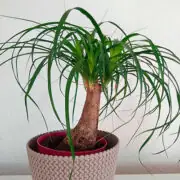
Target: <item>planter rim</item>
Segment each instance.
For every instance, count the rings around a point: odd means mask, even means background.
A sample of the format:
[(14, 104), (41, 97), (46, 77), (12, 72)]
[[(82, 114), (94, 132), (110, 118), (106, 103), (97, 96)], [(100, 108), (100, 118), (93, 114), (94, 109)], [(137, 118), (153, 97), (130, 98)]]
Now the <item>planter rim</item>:
[[(63, 159), (61, 158), (66, 159), (70, 159), (68, 158), (72, 159), (72, 157), (70, 156), (62, 156), (52, 155), (42, 154), (38, 152), (36, 151), (38, 150), (36, 150), (31, 147), (29, 146), (31, 146), (33, 141), (35, 141), (35, 139), (36, 139), (41, 135), (45, 133), (42, 133), (38, 135), (33, 137), (27, 142), (26, 147), (26, 148), (32, 155), (41, 157), (49, 159), (48, 158), (58, 159), (56, 158)], [(118, 137), (113, 134), (109, 133), (111, 135), (115, 136), (117, 140), (117, 141), (113, 147), (109, 148), (104, 151), (97, 153), (93, 154), (85, 155), (76, 156), (76, 159), (81, 159), (83, 157), (92, 157), (97, 155), (98, 154), (108, 154), (113, 149), (117, 148), (118, 145), (119, 147), (119, 141)], [(107, 132), (99, 130), (97, 131), (102, 132), (107, 133)], [(56, 132), (60, 130), (54, 130), (56, 131), (50, 131), (52, 132)], [(36, 142), (35, 144), (34, 142), (35, 146), (37, 146)]]
[[(38, 138), (37, 139), (37, 143), (38, 151), (42, 154), (52, 155), (55, 156), (55, 155), (60, 156), (71, 156), (71, 151), (61, 150), (56, 150), (43, 145), (42, 146), (42, 142), (50, 136), (55, 137), (55, 136), (64, 137), (66, 136), (66, 131), (64, 130), (61, 131), (58, 131), (48, 132), (41, 135), (40, 134)], [(107, 142), (105, 138), (103, 137), (98, 137), (97, 140), (98, 141), (102, 143), (102, 147), (95, 149), (91, 150), (79, 151), (75, 151), (75, 155), (77, 156), (84, 155), (88, 155), (98, 153), (104, 151), (107, 145)]]

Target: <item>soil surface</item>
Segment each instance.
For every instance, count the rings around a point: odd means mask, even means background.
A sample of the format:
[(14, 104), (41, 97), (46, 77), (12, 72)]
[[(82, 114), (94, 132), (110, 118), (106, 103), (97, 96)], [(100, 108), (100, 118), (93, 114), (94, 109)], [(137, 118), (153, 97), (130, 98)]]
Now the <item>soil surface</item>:
[[(69, 145), (65, 144), (63, 141), (64, 137), (60, 137), (56, 136), (52, 137), (52, 136), (48, 138), (44, 141), (42, 143), (43, 146), (56, 150), (59, 150), (70, 151), (70, 149)], [(86, 150), (94, 150), (102, 147), (104, 145), (100, 142), (97, 142), (94, 148), (88, 149)], [(82, 151), (79, 149), (75, 148), (75, 151)]]

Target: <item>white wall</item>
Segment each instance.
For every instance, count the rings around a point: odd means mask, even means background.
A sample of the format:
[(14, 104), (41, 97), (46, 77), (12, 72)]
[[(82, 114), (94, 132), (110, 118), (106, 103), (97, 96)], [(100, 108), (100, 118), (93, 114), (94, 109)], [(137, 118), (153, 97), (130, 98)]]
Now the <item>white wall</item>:
[[(85, 8), (93, 14), (97, 21), (103, 20), (110, 20), (115, 21), (129, 33), (135, 31), (148, 35), (151, 38), (157, 43), (166, 46), (176, 52), (180, 56), (179, 48), (180, 30), (180, 23), (179, 19), (180, 15), (180, 1), (176, 0), (150, 0), (152, 1), (144, 0), (93, 0), (89, 1), (85, 0), (66, 0), (64, 5), (64, 0), (25, 0), (0, 0), (0, 14), (26, 18), (41, 22), (50, 21), (58, 21), (64, 10), (72, 7), (79, 6)], [(30, 103), (30, 123), (27, 122), (26, 117), (23, 98), (23, 94), (15, 82), (11, 71), (10, 64), (0, 68), (0, 156), (0, 174), (24, 174), (29, 173), (25, 145), (28, 139), (37, 134), (46, 131), (42, 118), (34, 106)], [(115, 132), (120, 137), (121, 147), (118, 162), (117, 173), (147, 173), (138, 161), (138, 150), (145, 137), (143, 136), (136, 139), (128, 146), (126, 146), (130, 138), (137, 127), (140, 120), (140, 114), (128, 125)], [(163, 154), (154, 156), (152, 153), (162, 149), (162, 145), (159, 140), (153, 140), (142, 152), (141, 157), (146, 166), (153, 172), (178, 172), (179, 170), (177, 163), (180, 157), (179, 152), (180, 145), (178, 143), (168, 151), (168, 158)], [(46, 83), (42, 77), (34, 92), (36, 99), (40, 104), (42, 109), (45, 113), (50, 130), (61, 128), (51, 110), (47, 96)], [(14, 33), (32, 24), (16, 20), (0, 18), (0, 42), (4, 41)], [(112, 119), (108, 118), (100, 128), (110, 131), (113, 130)], [(60, 114), (64, 114), (62, 102), (63, 98), (59, 97), (58, 90), (55, 90), (55, 95), (59, 100)], [(121, 109), (130, 109), (133, 103), (133, 99), (130, 99)], [(71, 19), (84, 23), (77, 13), (74, 13)], [(147, 118), (144, 128), (151, 124), (153, 117)], [(178, 79), (178, 67), (173, 66), (173, 71)], [(127, 119), (126, 115), (122, 110), (120, 114), (123, 119)], [(114, 115), (115, 126), (119, 122)], [(171, 137), (166, 139), (167, 145), (170, 141)], [(0, 63), (3, 59), (0, 56)], [(81, 108), (76, 112), (81, 112)]]

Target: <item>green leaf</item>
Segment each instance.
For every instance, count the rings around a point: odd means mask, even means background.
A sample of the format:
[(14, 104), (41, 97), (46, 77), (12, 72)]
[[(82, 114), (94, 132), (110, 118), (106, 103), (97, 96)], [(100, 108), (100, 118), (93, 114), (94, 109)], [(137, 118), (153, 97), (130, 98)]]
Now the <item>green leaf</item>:
[(73, 160), (75, 160), (75, 153), (72, 139), (71, 132), (70, 122), (69, 113), (69, 102), (70, 88), (72, 83), (73, 77), (74, 79), (75, 69), (72, 69), (67, 80), (66, 86), (65, 97), (65, 110), (66, 122), (67, 132), (68, 140), (70, 147), (72, 155)]

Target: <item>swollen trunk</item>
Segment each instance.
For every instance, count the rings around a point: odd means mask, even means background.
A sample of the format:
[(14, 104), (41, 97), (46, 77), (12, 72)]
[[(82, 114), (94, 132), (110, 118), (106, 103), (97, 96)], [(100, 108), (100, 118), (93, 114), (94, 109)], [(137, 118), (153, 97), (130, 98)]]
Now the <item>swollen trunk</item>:
[(99, 110), (100, 106), (101, 86), (98, 84), (94, 84), (93, 86), (89, 87), (87, 87), (87, 92), (86, 99), (82, 113), (81, 117), (76, 127), (73, 129), (71, 134), (72, 136), (73, 143), (75, 147), (82, 150), (85, 149), (93, 148), (96, 142), (97, 132), (98, 126)]

